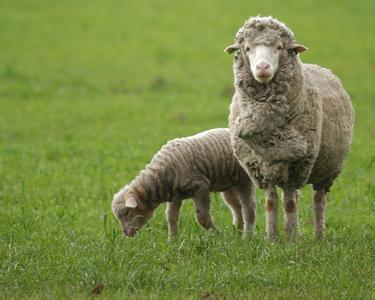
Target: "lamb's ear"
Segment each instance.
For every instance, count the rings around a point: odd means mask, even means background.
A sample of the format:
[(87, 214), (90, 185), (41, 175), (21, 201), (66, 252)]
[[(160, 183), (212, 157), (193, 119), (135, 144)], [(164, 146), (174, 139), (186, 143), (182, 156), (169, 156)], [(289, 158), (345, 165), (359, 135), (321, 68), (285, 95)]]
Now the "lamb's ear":
[(293, 52), (297, 53), (296, 54), (304, 52), (308, 50), (309, 49), (304, 46), (299, 44), (294, 43), (288, 48), (295, 51)]
[(136, 208), (138, 205), (137, 201), (134, 197), (130, 197), (126, 199), (125, 202), (125, 207), (132, 208)]
[(240, 49), (240, 45), (236, 43), (236, 44), (231, 45), (225, 48), (224, 51), (225, 52), (230, 54)]

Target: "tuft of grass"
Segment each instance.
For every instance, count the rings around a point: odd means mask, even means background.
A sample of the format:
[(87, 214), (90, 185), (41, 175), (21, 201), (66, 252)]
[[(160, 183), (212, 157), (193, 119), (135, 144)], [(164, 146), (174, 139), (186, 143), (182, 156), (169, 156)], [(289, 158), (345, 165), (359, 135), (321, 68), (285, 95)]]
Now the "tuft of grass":
[[(0, 14), (0, 293), (0, 298), (85, 298), (97, 295), (106, 298), (156, 299), (275, 298), (373, 298), (375, 293), (375, 220), (373, 216), (375, 209), (374, 96), (374, 42), (363, 29), (374, 28), (374, 3), (370, 1), (259, 1), (206, 1), (194, 3), (182, 0), (177, 4), (168, 0), (140, 1), (18, 1), (2, 0)], [(183, 204), (179, 237), (171, 243), (167, 243), (167, 228), (162, 205), (146, 228), (134, 239), (125, 239), (110, 210), (112, 195), (136, 175), (166, 140), (179, 136), (186, 136), (210, 128), (227, 126), (228, 108), (232, 92), (231, 58), (222, 50), (233, 41), (234, 33), (249, 15), (272, 15), (287, 23), (294, 31), (299, 42), (311, 49), (301, 57), (306, 62), (316, 63), (331, 69), (341, 78), (352, 99), (356, 112), (356, 126), (353, 146), (343, 171), (329, 195), (326, 238), (319, 242), (313, 240), (310, 186), (303, 189), (299, 208), (303, 239), (298, 243), (271, 243), (265, 240), (263, 193), (258, 191), (258, 214), (256, 234), (242, 241), (232, 229), (230, 213), (218, 195), (212, 195), (214, 220), (223, 231), (218, 235), (203, 231), (195, 222), (192, 204), (188, 200)]]

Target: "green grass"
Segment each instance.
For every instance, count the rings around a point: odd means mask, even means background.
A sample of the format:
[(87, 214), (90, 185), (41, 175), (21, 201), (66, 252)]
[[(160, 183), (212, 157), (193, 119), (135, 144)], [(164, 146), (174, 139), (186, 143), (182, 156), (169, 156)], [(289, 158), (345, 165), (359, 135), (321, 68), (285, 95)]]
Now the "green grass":
[[(336, 298), (375, 298), (375, 196), (374, 59), (375, 43), (371, 34), (375, 26), (374, 1), (275, 1), (141, 1), (113, 1), (0, 0), (0, 298), (86, 298), (97, 284), (104, 284), (103, 296), (109, 298), (228, 298)], [(234, 33), (249, 15), (272, 14), (287, 23), (295, 31), (298, 41), (310, 49), (301, 59), (328, 67), (339, 75), (352, 98), (356, 111), (356, 127), (353, 147), (342, 173), (329, 196), (326, 239), (318, 243), (313, 240), (310, 186), (303, 189), (300, 204), (300, 216), (303, 238), (300, 243), (269, 243), (265, 238), (263, 194), (258, 191), (258, 216), (256, 237), (243, 241), (232, 231), (230, 213), (217, 194), (213, 196), (213, 216), (224, 234), (216, 235), (203, 231), (194, 221), (192, 204), (187, 200), (182, 210), (179, 239), (172, 243), (167, 243), (167, 229), (162, 206), (146, 228), (135, 239), (124, 239), (110, 209), (112, 196), (123, 184), (132, 179), (167, 139), (192, 134), (209, 128), (226, 126), (232, 84), (231, 57), (223, 53), (223, 49), (233, 41)]]

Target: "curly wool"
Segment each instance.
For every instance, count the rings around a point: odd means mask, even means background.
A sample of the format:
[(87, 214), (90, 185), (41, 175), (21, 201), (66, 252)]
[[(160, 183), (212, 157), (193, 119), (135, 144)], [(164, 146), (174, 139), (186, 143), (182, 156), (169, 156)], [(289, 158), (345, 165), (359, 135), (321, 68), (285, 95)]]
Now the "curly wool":
[(159, 202), (181, 200), (195, 196), (199, 192), (224, 191), (247, 180), (249, 185), (251, 185), (251, 181), (234, 156), (231, 146), (229, 129), (212, 129), (190, 137), (175, 139), (164, 145), (140, 174), (126, 187), (137, 194), (138, 199), (146, 204), (152, 205), (152, 202)]
[[(323, 189), (328, 190), (339, 173), (351, 143), (354, 117), (349, 98), (338, 79), (330, 71), (315, 65), (302, 64), (297, 54), (290, 50), (283, 51), (279, 60), (279, 67), (272, 81), (267, 84), (258, 83), (252, 75), (244, 47), (245, 41), (253, 45), (271, 45), (281, 40), (286, 50), (295, 42), (294, 34), (282, 23), (271, 17), (256, 17), (248, 20), (236, 35), (236, 41), (240, 47), (235, 56), (233, 66), (235, 81), (235, 91), (230, 110), (229, 123), (234, 151), (241, 164), (257, 184), (263, 188), (273, 185), (278, 185), (284, 188), (299, 188), (307, 183), (312, 183), (315, 189)], [(337, 123), (331, 123), (333, 118)]]
[[(235, 42), (242, 43), (245, 39), (251, 40), (253, 45), (257, 45), (261, 44), (266, 45), (272, 45), (281, 38), (288, 44), (291, 44), (295, 39), (293, 32), (283, 23), (277, 20), (270, 16), (268, 17), (262, 17), (259, 16), (251, 18), (244, 23), (243, 27), (240, 28), (235, 37)], [(258, 33), (263, 33), (261, 35)], [(266, 36), (266, 38), (263, 37)]]

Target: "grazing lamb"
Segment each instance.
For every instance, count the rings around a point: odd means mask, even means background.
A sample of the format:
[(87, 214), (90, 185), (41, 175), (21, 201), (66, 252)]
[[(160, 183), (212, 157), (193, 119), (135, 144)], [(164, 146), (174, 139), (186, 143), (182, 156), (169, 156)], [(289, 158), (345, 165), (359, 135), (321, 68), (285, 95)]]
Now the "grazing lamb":
[(112, 204), (112, 211), (121, 223), (124, 234), (132, 237), (152, 216), (154, 209), (163, 202), (168, 201), (166, 213), (170, 237), (176, 235), (181, 201), (187, 198), (193, 197), (195, 202), (197, 219), (201, 226), (207, 229), (215, 229), (209, 210), (210, 206), (209, 193), (215, 191), (221, 191), (223, 198), (232, 211), (234, 225), (245, 234), (251, 230), (255, 220), (255, 213), (256, 207), (254, 186), (246, 173), (239, 164), (235, 157), (231, 146), (229, 129), (212, 129), (190, 137), (174, 139), (163, 146), (141, 173), (134, 180), (115, 195)]
[(271, 17), (251, 17), (239, 30), (235, 38), (235, 43), (224, 50), (229, 53), (236, 52), (233, 64), (235, 91), (230, 108), (229, 124), (234, 152), (240, 163), (258, 186), (266, 190), (266, 204), (267, 234), (270, 239), (278, 239), (277, 220), (278, 201), (275, 185), (283, 188), (284, 213), (286, 234), (288, 239), (299, 236), (297, 209), (298, 189), (307, 184), (312, 184), (314, 191), (313, 201), (315, 232), (317, 237), (322, 237), (325, 226), (324, 214), (326, 195), (340, 171), (351, 144), (354, 119), (354, 114), (350, 100), (340, 81), (331, 71), (316, 65), (302, 64), (298, 54), (307, 50), (304, 46), (298, 45), (292, 32), (286, 25)]

